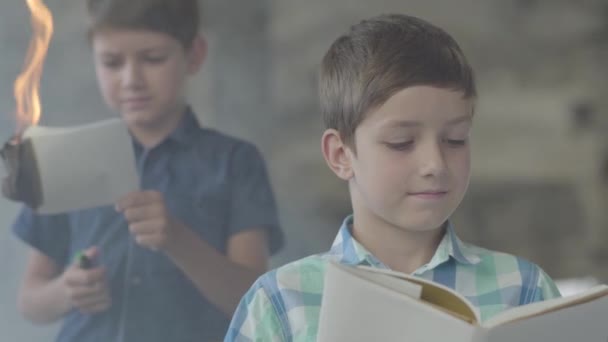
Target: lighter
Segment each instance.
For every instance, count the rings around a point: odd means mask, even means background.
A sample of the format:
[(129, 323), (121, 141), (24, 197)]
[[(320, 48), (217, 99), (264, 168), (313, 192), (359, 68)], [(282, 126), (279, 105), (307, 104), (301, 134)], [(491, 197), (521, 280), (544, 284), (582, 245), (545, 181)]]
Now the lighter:
[(83, 269), (89, 269), (93, 267), (93, 260), (81, 251), (82, 252), (77, 253), (74, 259), (78, 266)]

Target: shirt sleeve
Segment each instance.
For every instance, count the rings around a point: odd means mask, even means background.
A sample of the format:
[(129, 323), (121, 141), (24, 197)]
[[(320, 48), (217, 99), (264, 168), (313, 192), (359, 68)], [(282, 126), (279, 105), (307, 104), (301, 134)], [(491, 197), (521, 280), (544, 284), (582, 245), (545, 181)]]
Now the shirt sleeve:
[(247, 143), (241, 143), (236, 148), (232, 156), (230, 171), (232, 179), (230, 212), (229, 235), (255, 228), (262, 228), (267, 230), (271, 255), (275, 253), (282, 247), (284, 238), (279, 223), (275, 199), (266, 169), (265, 161), (255, 146)]
[(266, 291), (258, 280), (243, 297), (234, 314), (226, 336), (224, 342), (239, 342), (260, 341), (281, 342), (287, 340), (283, 332), (278, 313)]
[(68, 263), (70, 238), (69, 220), (66, 214), (48, 215), (38, 215), (25, 205), (18, 214), (12, 226), (13, 233), (27, 244), (54, 260), (57, 264), (63, 267)]

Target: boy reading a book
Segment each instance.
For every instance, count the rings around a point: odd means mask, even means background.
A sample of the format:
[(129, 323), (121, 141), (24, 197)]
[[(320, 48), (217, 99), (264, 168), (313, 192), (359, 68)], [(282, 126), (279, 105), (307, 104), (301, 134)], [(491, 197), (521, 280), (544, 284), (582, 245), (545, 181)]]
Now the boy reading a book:
[(511, 307), (560, 296), (555, 284), (538, 266), (517, 257), (480, 248), (461, 242), (448, 218), (461, 202), (469, 183), (470, 159), (469, 137), (472, 124), (476, 94), (473, 72), (458, 45), (448, 33), (424, 20), (404, 15), (385, 15), (362, 21), (335, 41), (323, 59), (320, 74), (320, 94), (323, 117), (326, 128), (321, 141), (323, 155), (330, 169), (348, 184), (354, 214), (345, 219), (329, 252), (296, 261), (261, 276), (244, 297), (235, 313), (225, 341), (316, 341), (325, 270), (329, 259), (351, 265), (364, 265), (395, 270), (435, 281), (454, 289), (472, 301), (484, 320)]
[[(281, 239), (274, 198), (261, 155), (252, 144), (200, 126), (184, 95), (184, 88), (188, 78), (196, 73), (205, 59), (206, 44), (199, 32), (199, 8), (196, 0), (88, 0), (91, 29), (90, 34), (96, 72), (102, 94), (108, 106), (122, 116), (131, 133), (142, 190), (124, 196), (113, 206), (101, 207), (55, 215), (38, 215), (28, 208), (23, 209), (14, 223), (14, 232), (32, 247), (19, 298), (19, 307), (26, 318), (39, 324), (64, 319), (57, 341), (218, 341), (224, 337), (232, 313), (243, 294), (266, 268), (268, 255), (280, 247)], [(73, 259), (82, 250), (87, 259), (86, 265)]]

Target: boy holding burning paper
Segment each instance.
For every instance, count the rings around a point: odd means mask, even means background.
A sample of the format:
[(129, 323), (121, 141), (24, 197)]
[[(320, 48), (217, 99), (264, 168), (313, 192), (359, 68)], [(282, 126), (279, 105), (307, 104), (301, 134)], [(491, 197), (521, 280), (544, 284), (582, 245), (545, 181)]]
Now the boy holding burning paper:
[[(14, 232), (32, 248), (19, 298), (19, 308), (29, 320), (40, 323), (53, 322), (64, 318), (58, 341), (200, 341), (219, 340), (223, 337), (231, 315), (240, 298), (256, 277), (266, 269), (268, 256), (281, 246), (282, 236), (279, 228), (274, 198), (267, 175), (264, 160), (253, 145), (200, 126), (183, 93), (187, 78), (196, 73), (205, 60), (206, 44), (198, 32), (199, 10), (196, 0), (88, 0), (91, 28), (90, 35), (97, 77), (104, 100), (112, 110), (120, 113), (132, 137), (141, 190), (127, 194), (112, 206), (105, 206), (52, 215), (41, 215), (25, 206), (14, 223)], [(81, 262), (83, 250), (87, 267)]]

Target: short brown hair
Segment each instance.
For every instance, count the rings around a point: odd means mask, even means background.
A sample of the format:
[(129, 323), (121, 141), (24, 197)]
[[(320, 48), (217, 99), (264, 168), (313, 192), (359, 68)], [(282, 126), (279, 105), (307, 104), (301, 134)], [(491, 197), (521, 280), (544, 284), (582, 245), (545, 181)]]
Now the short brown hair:
[(355, 130), (369, 112), (383, 104), (395, 93), (407, 87), (419, 85), (427, 85), (463, 91), (465, 98), (475, 98), (476, 92), (473, 71), (456, 41), (445, 31), (421, 19), (406, 15), (392, 14), (375, 17), (352, 26), (349, 32), (335, 40), (322, 60), (319, 85), (321, 107), (325, 127), (336, 129), (346, 143), (353, 146)]
[(198, 0), (87, 0), (87, 6), (91, 21), (89, 36), (101, 29), (110, 27), (132, 29), (142, 29), (165, 33), (177, 39), (184, 47), (189, 48), (199, 31), (200, 19)]

